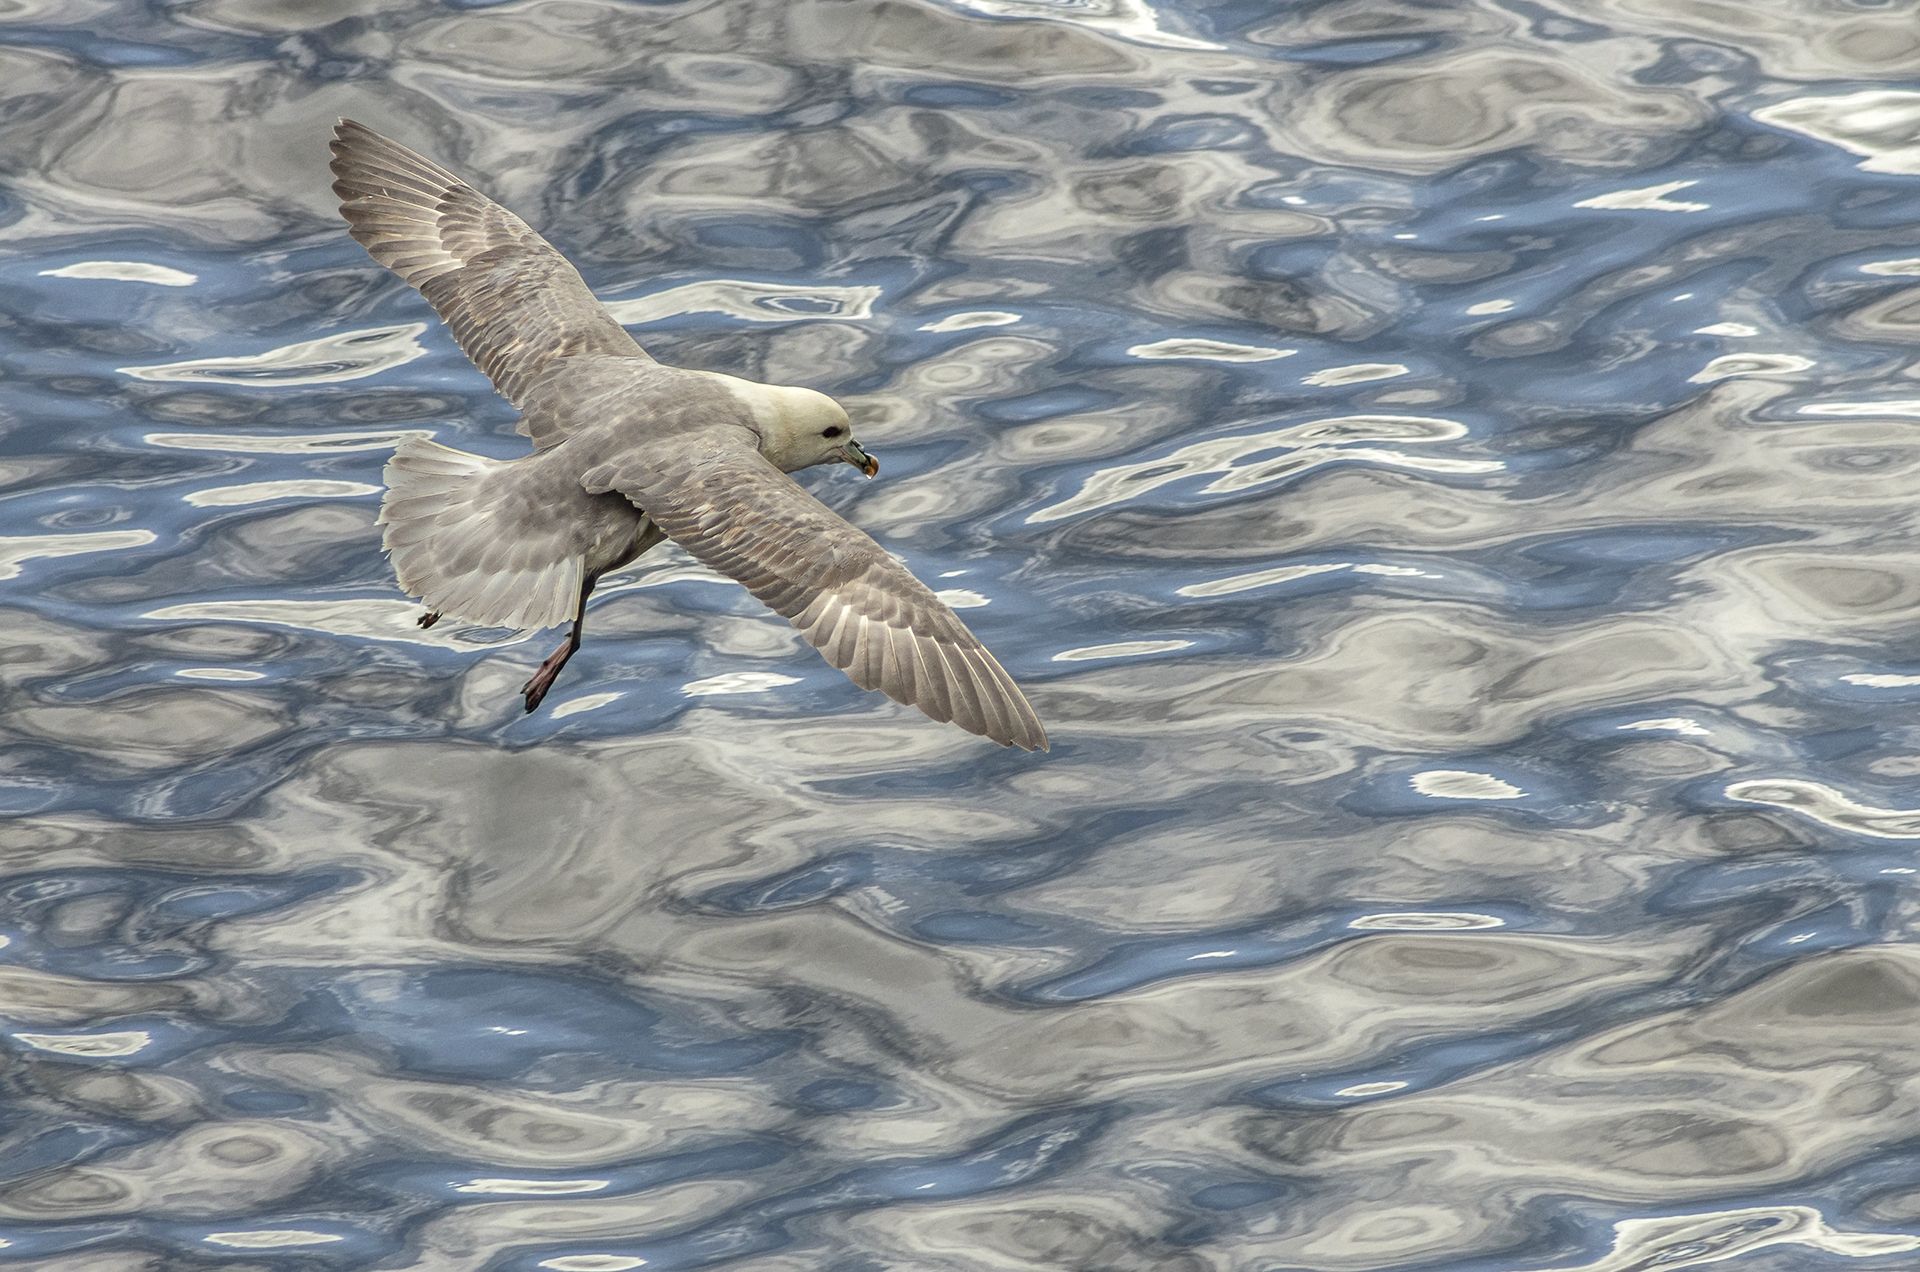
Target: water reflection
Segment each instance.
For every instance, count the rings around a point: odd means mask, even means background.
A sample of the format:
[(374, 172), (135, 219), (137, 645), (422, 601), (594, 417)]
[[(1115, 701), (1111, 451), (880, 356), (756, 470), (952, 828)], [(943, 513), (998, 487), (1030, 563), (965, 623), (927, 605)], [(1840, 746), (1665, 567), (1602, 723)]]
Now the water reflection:
[(1697, 186), (1697, 180), (1679, 180), (1648, 187), (1616, 191), (1578, 201), (1573, 206), (1577, 208), (1610, 209), (1673, 212), (1701, 212), (1710, 210), (1711, 204), (1685, 199), (1675, 199), (1667, 197), (1678, 191)]
[(83, 279), (138, 282), (171, 287), (192, 286), (198, 279), (196, 274), (142, 261), (78, 261), (65, 266), (40, 270), (40, 276)]
[(1795, 96), (1755, 111), (1752, 117), (1761, 122), (1800, 133), (1866, 157), (1859, 166), (1867, 172), (1920, 173), (1920, 146), (1913, 143), (1914, 125), (1920, 122), (1920, 91), (1885, 89), (1830, 96)]
[[(233, 0), (114, 10), (17, 0), (0, 30), (8, 242), (0, 543), (0, 743), (0, 1019), (12, 1096), (0, 1135), (0, 1261), (36, 1267), (938, 1268), (1147, 1270), (1900, 1266), (1916, 1245), (1914, 868), (1915, 438), (1914, 6), (1671, 3), (1205, 6), (1174, 0), (928, 0), (876, 6), (578, 0), (354, 10)], [(999, 653), (1056, 726), (1045, 761), (994, 754), (844, 684), (731, 585), (669, 551), (602, 589), (567, 697), (527, 718), (513, 695), (551, 636), (435, 625), (394, 591), (373, 524), (381, 463), (412, 435), (503, 457), (524, 452), (510, 413), (414, 297), (345, 239), (321, 177), (322, 140), (336, 114), (359, 116), (468, 172), (553, 237), (659, 358), (835, 391), (888, 462), (877, 483), (803, 479), (957, 602), (987, 607)]]
[(1857, 1259), (1920, 1250), (1920, 1237), (1893, 1233), (1841, 1232), (1828, 1225), (1818, 1210), (1803, 1205), (1728, 1210), (1653, 1219), (1630, 1219), (1618, 1223), (1612, 1251), (1596, 1261), (1563, 1267), (1556, 1272), (1623, 1272), (1644, 1267), (1683, 1268), (1733, 1260), (1755, 1250), (1786, 1245)]
[(122, 366), (120, 373), (142, 381), (190, 382), (277, 387), (329, 383), (375, 376), (425, 355), (419, 339), (426, 329), (424, 322), (346, 332), (316, 340), (304, 341), (248, 356), (207, 358), (148, 366)]
[(157, 536), (151, 531), (135, 529), (131, 530), (0, 537), (0, 579), (15, 578), (22, 574), (28, 563), (39, 560), (113, 551), (144, 546), (155, 542)]

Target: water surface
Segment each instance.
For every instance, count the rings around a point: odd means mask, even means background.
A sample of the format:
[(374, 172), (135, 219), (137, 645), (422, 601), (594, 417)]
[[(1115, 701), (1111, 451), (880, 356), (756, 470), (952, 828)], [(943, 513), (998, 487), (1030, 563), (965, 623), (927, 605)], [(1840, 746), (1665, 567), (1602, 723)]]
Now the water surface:
[[(1760, 1272), (1920, 1266), (1920, 892), (1920, 368), (1920, 5), (1769, 0), (1244, 3), (1232, 0), (524, 0), (369, 7), (330, 0), (0, 0), (0, 810), (0, 1260), (58, 1272), (216, 1268), (1058, 1272), (1603, 1272), (1716, 1265)], [(805, 482), (945, 593), (1027, 688), (1055, 737), (1051, 755), (1006, 754), (854, 688), (737, 589), (663, 550), (607, 588), (549, 709), (525, 718), (514, 692), (554, 636), (413, 624), (372, 524), (386, 454), (410, 434), (504, 458), (523, 452), (512, 416), (416, 297), (348, 240), (326, 193), (325, 134), (345, 113), (431, 152), (543, 228), (662, 360), (824, 389), (846, 401), (885, 474), (809, 473)]]

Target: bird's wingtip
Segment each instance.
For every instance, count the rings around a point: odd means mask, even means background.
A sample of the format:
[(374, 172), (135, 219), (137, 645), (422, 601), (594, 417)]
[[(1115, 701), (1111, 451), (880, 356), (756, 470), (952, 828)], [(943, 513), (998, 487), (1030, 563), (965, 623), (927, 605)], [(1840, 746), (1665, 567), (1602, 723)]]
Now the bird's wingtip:
[(1021, 724), (1024, 725), (1006, 736), (989, 735), (990, 739), (1004, 746), (1015, 748), (1028, 753), (1050, 751), (1050, 740), (1043, 725), (1039, 723), (1037, 717), (1030, 717)]
[(365, 143), (370, 139), (374, 141), (383, 140), (380, 134), (368, 126), (350, 117), (341, 116), (337, 119), (332, 131), (330, 145), (336, 152), (357, 143)]

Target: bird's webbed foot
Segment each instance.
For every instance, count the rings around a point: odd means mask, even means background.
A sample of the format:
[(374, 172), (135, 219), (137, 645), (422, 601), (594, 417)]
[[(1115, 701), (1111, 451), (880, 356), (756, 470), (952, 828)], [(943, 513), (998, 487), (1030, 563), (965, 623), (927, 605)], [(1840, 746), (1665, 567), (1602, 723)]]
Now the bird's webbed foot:
[(561, 671), (579, 646), (578, 639), (570, 638), (544, 660), (536, 672), (522, 687), (521, 692), (524, 698), (526, 712), (531, 713), (537, 709), (557, 679)]

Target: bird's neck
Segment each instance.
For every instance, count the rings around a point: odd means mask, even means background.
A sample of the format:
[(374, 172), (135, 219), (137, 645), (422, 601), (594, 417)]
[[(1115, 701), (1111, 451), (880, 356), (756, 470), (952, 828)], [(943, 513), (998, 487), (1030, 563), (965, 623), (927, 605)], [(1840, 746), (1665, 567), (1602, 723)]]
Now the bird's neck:
[(777, 466), (789, 472), (812, 462), (810, 442), (839, 409), (826, 395), (807, 388), (766, 384), (727, 375), (705, 372), (740, 404), (761, 439), (761, 452)]

